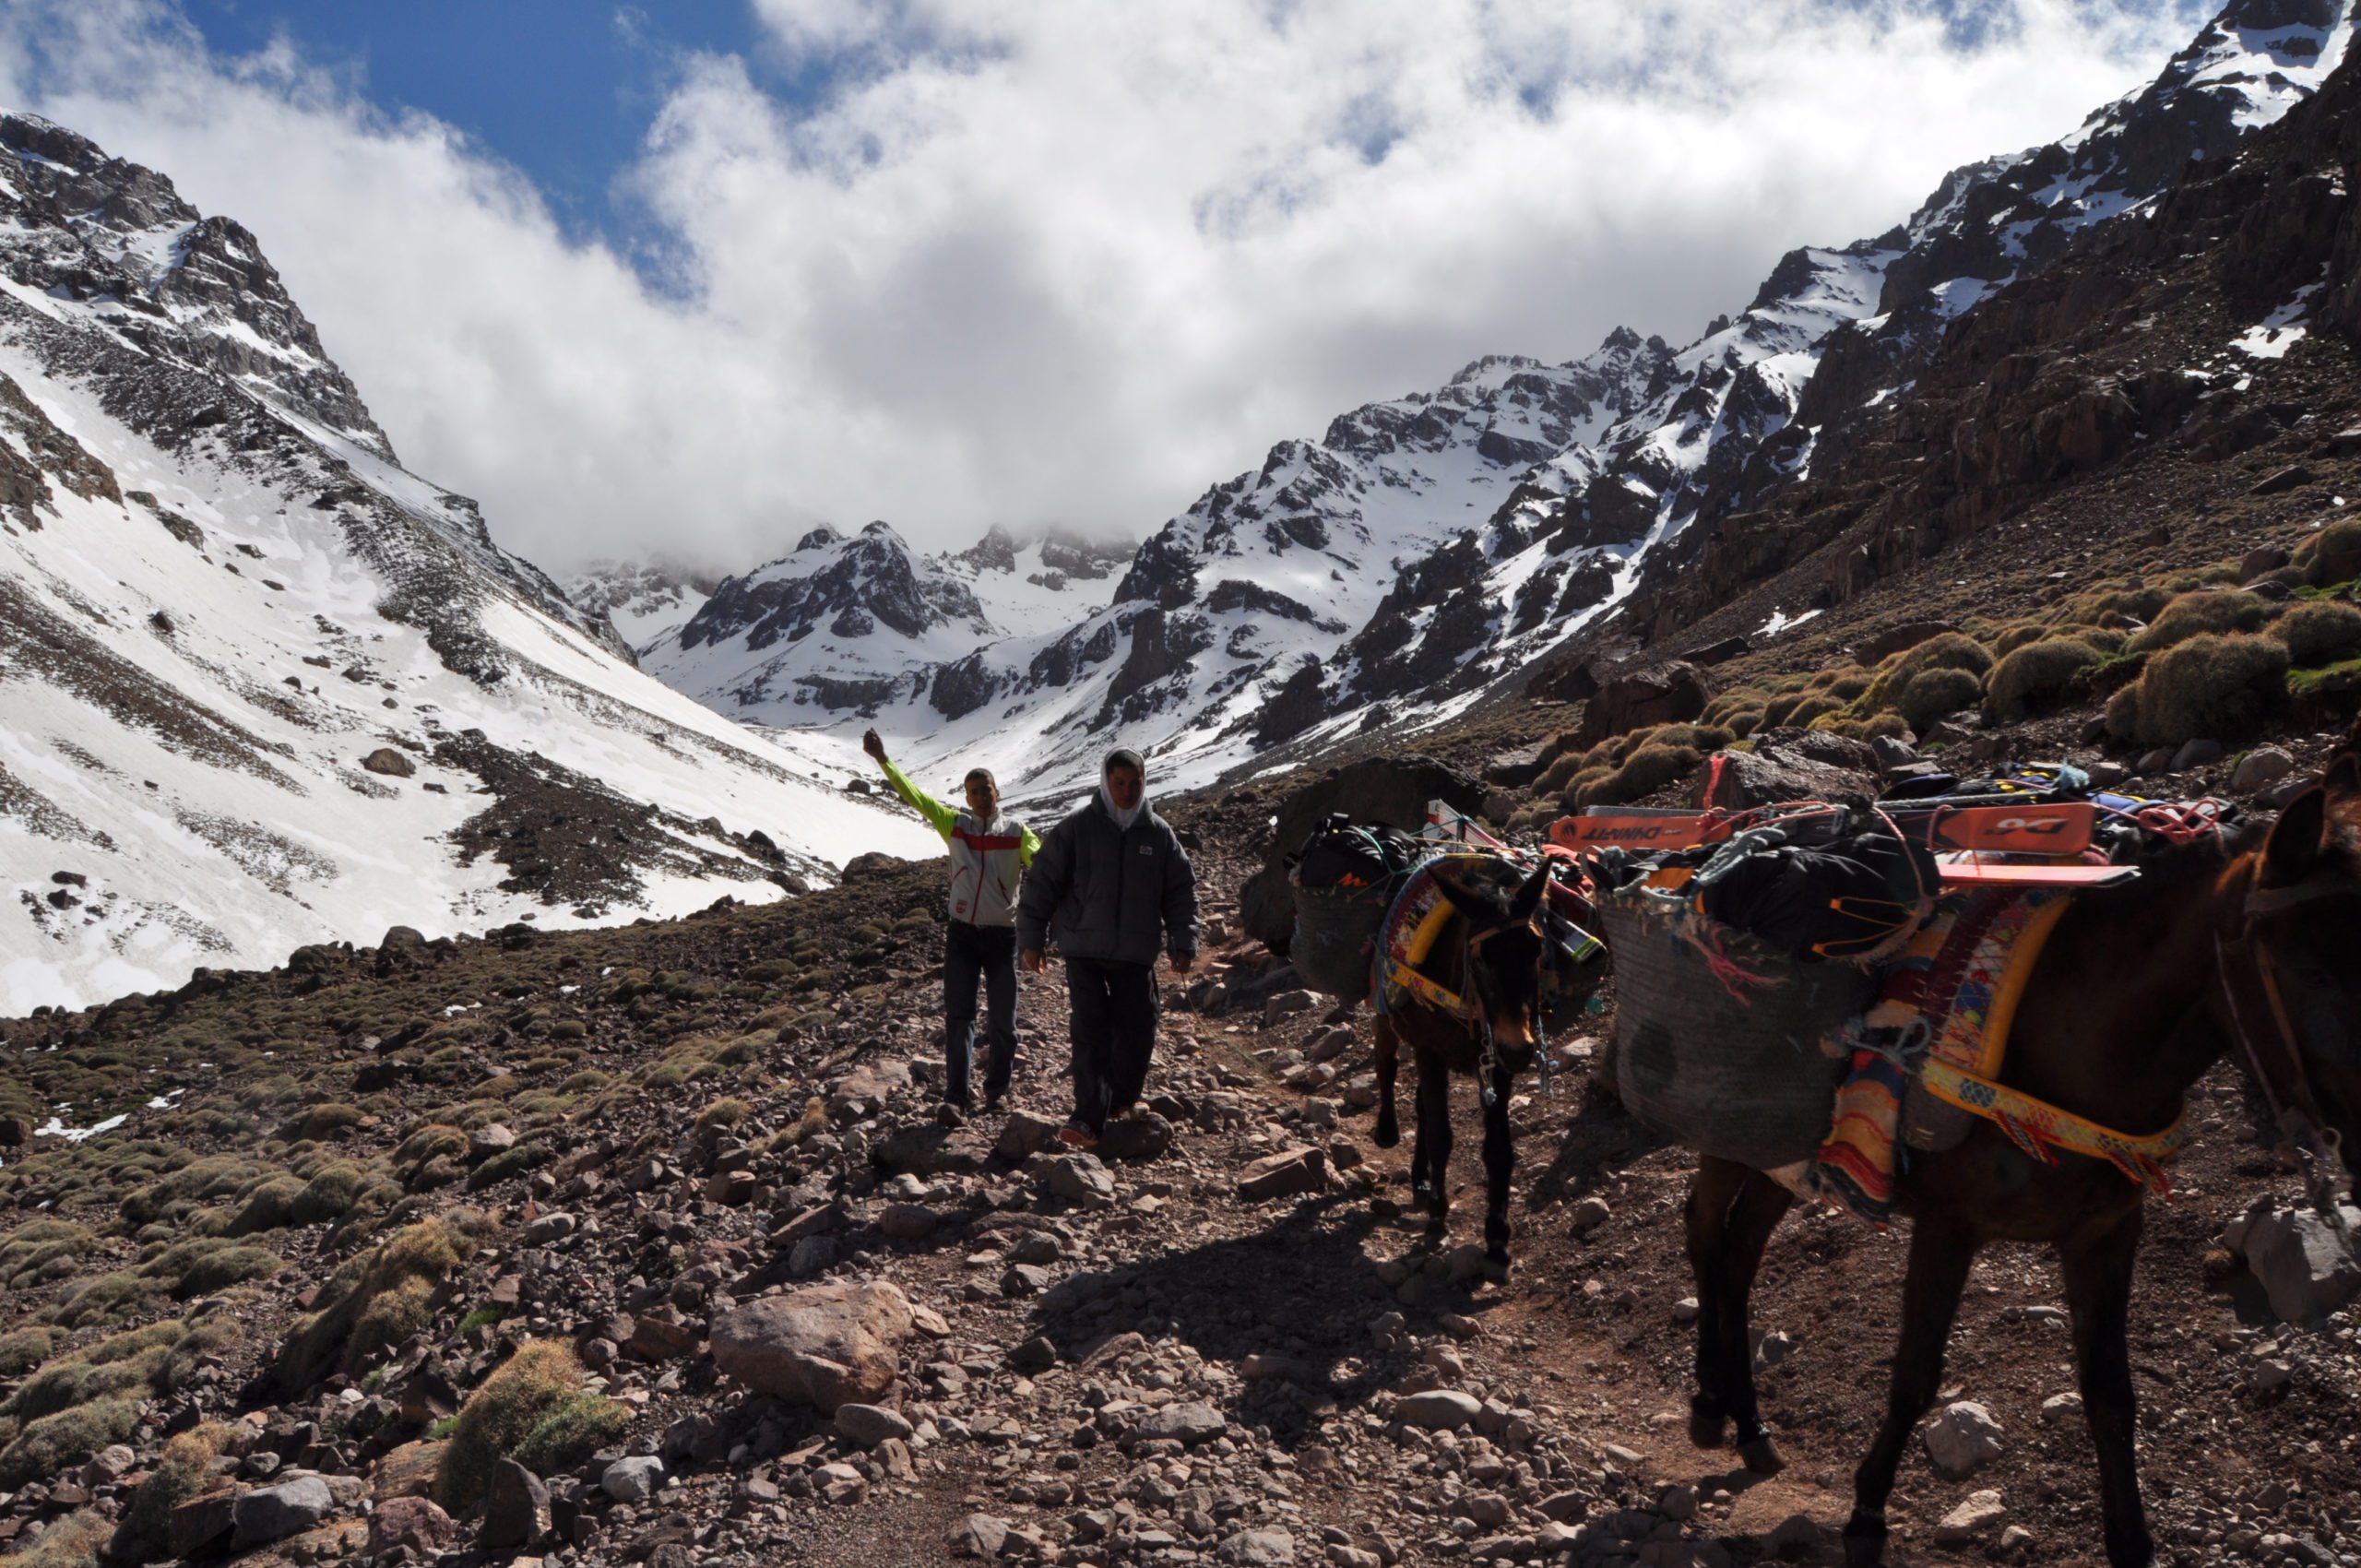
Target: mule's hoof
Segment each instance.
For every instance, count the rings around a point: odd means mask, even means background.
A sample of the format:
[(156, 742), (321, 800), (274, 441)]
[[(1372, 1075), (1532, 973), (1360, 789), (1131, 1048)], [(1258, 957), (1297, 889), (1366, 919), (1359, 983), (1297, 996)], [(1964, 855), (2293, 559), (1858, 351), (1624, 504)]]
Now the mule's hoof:
[(1392, 1148), (1397, 1146), (1400, 1141), (1399, 1124), (1390, 1120), (1381, 1120), (1373, 1130), (1373, 1141), (1379, 1148)]
[(1689, 1436), (1692, 1445), (1700, 1449), (1718, 1449), (1726, 1445), (1727, 1439), (1727, 1417), (1720, 1412), (1692, 1408), (1689, 1423)]
[(1844, 1539), (1845, 1568), (1883, 1568), (1888, 1535), (1881, 1527), (1873, 1533), (1867, 1532), (1857, 1533), (1848, 1525)]
[(1775, 1443), (1767, 1432), (1741, 1442), (1738, 1451), (1743, 1466), (1750, 1473), (1763, 1476), (1775, 1475), (1785, 1468), (1786, 1462)]
[(1504, 1256), (1497, 1258), (1488, 1255), (1482, 1266), (1483, 1278), (1494, 1284), (1505, 1284), (1509, 1277), (1511, 1265), (1509, 1260)]

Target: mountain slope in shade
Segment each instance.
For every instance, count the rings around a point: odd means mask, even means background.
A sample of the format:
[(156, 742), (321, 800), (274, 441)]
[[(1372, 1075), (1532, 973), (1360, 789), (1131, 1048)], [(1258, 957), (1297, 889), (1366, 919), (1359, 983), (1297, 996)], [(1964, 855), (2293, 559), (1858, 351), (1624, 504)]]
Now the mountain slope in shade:
[(763, 898), (829, 875), (828, 861), (879, 845), (926, 853), (931, 837), (822, 786), (807, 766), (633, 670), (605, 618), (583, 615), (537, 570), (495, 547), (472, 504), (409, 475), (245, 231), (190, 210), (166, 181), (44, 121), (0, 115), (0, 1014), (179, 982), (195, 968), (276, 963), (301, 943), (375, 940), (394, 924), (436, 933), (528, 918), (559, 924), (701, 907), (721, 893)]

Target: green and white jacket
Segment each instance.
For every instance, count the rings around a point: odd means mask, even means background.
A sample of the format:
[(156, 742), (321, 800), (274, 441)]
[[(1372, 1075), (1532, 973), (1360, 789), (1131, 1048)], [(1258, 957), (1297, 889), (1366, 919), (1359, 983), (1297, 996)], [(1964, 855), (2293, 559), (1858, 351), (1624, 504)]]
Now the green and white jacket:
[(1023, 870), (1030, 865), (1040, 842), (1031, 828), (999, 812), (989, 821), (979, 821), (971, 812), (940, 802), (920, 790), (893, 762), (881, 759), (881, 766), (896, 793), (944, 837), (951, 861), (949, 911), (951, 919), (981, 927), (1008, 927), (1014, 924), (1018, 885)]

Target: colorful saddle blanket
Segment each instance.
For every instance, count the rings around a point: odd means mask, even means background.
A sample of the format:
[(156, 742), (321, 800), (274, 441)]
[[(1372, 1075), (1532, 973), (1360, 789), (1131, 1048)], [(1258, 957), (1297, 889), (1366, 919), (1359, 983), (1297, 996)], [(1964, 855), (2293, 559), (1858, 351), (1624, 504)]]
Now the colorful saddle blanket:
[(1905, 1099), (1914, 1092), (1999, 1124), (2028, 1155), (2050, 1163), (2057, 1149), (2110, 1159), (2130, 1178), (2162, 1194), (2169, 1191), (2161, 1166), (2186, 1140), (2186, 1118), (2162, 1134), (2124, 1135), (1999, 1084), (2014, 1016), (2050, 933), (2071, 902), (2071, 895), (2052, 889), (1963, 891), (1948, 895), (1884, 976), (1878, 1002), (1833, 1044), (1851, 1057), (1848, 1074), (1838, 1092), (1831, 1130), (1809, 1176), (1812, 1190), (1828, 1201), (1880, 1225), (1894, 1213), (1894, 1176)]

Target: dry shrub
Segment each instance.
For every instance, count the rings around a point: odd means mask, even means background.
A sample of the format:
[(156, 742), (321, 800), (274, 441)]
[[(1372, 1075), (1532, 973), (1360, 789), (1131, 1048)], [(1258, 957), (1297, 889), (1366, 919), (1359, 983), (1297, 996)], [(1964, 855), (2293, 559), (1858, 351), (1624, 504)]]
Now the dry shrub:
[(2302, 569), (2306, 583), (2324, 588), (2350, 574), (2350, 566), (2356, 555), (2361, 555), (2361, 518), (2347, 518), (2331, 523), (2302, 541), (2292, 553), (2291, 565)]
[(31, 1546), (20, 1552), (0, 1557), (0, 1568), (97, 1568), (114, 1528), (103, 1515), (91, 1509), (80, 1509), (51, 1524)]
[(1912, 730), (1922, 733), (1944, 715), (1976, 706), (1983, 696), (1983, 684), (1976, 672), (1960, 667), (1937, 667), (1920, 671), (1898, 690), (1893, 706)]
[(2146, 666), (2137, 690), (2135, 739), (2149, 744), (2178, 744), (2196, 738), (2219, 738), (2248, 732), (2277, 708), (2283, 699), (2289, 656), (2278, 641), (2260, 636), (2199, 634), (2158, 653)]
[(2237, 589), (2205, 588), (2183, 593), (2167, 604), (2153, 623), (2130, 642), (2133, 649), (2153, 652), (2167, 648), (2196, 636), (2257, 631), (2270, 620), (2271, 605), (2258, 595)]
[(2291, 663), (2298, 668), (2334, 663), (2361, 651), (2361, 609), (2332, 600), (2316, 600), (2295, 606), (2273, 626), (2273, 634), (2287, 649)]
[(82, 1226), (57, 1219), (35, 1219), (17, 1229), (0, 1241), (0, 1286), (12, 1292), (31, 1289), (43, 1283), (69, 1276), (96, 1244), (97, 1238)]
[(474, 1249), (469, 1216), (458, 1212), (412, 1224), (338, 1268), (320, 1293), (318, 1310), (299, 1321), (279, 1357), (274, 1374), (278, 1386), (291, 1397), (301, 1394), (338, 1367), (356, 1374), (375, 1357), (403, 1340), (425, 1323), (433, 1286)]
[(1619, 804), (1637, 800), (1677, 780), (1701, 764), (1703, 755), (1692, 747), (1651, 745), (1637, 750), (1630, 759), (1612, 773), (1583, 786), (1576, 796), (1577, 810), (1597, 804)]
[(165, 1445), (156, 1467), (132, 1495), (108, 1548), (108, 1555), (118, 1562), (134, 1562), (160, 1560), (168, 1555), (170, 1520), (172, 1510), (211, 1486), (213, 1464), (233, 1435), (231, 1427), (217, 1422), (207, 1422), (172, 1437)]
[(1993, 656), (1980, 642), (1963, 633), (1944, 633), (1890, 657), (1880, 664), (1869, 690), (1854, 702), (1855, 714), (1867, 715), (1891, 708), (1909, 714), (1909, 709), (1898, 699), (1916, 677), (1934, 670), (1965, 671), (1980, 679), (1993, 667)]
[(2064, 694), (2076, 673), (2101, 661), (2103, 654), (2082, 639), (2060, 637), (2025, 643), (2004, 655), (1987, 682), (1982, 713), (1988, 721), (2011, 722), (2049, 706)]
[(35, 1480), (50, 1480), (69, 1466), (84, 1463), (101, 1449), (127, 1439), (138, 1425), (139, 1400), (112, 1396), (76, 1406), (29, 1423), (0, 1453), (0, 1489), (15, 1491)]
[(455, 1515), (473, 1505), (484, 1493), (499, 1459), (511, 1456), (540, 1476), (569, 1467), (620, 1434), (628, 1420), (628, 1408), (584, 1390), (582, 1370), (569, 1345), (544, 1339), (524, 1345), (471, 1395), (459, 1415), (439, 1465), (434, 1486), (434, 1499)]
[(0, 1335), (0, 1378), (18, 1376), (32, 1370), (49, 1358), (57, 1339), (56, 1330), (33, 1325)]

